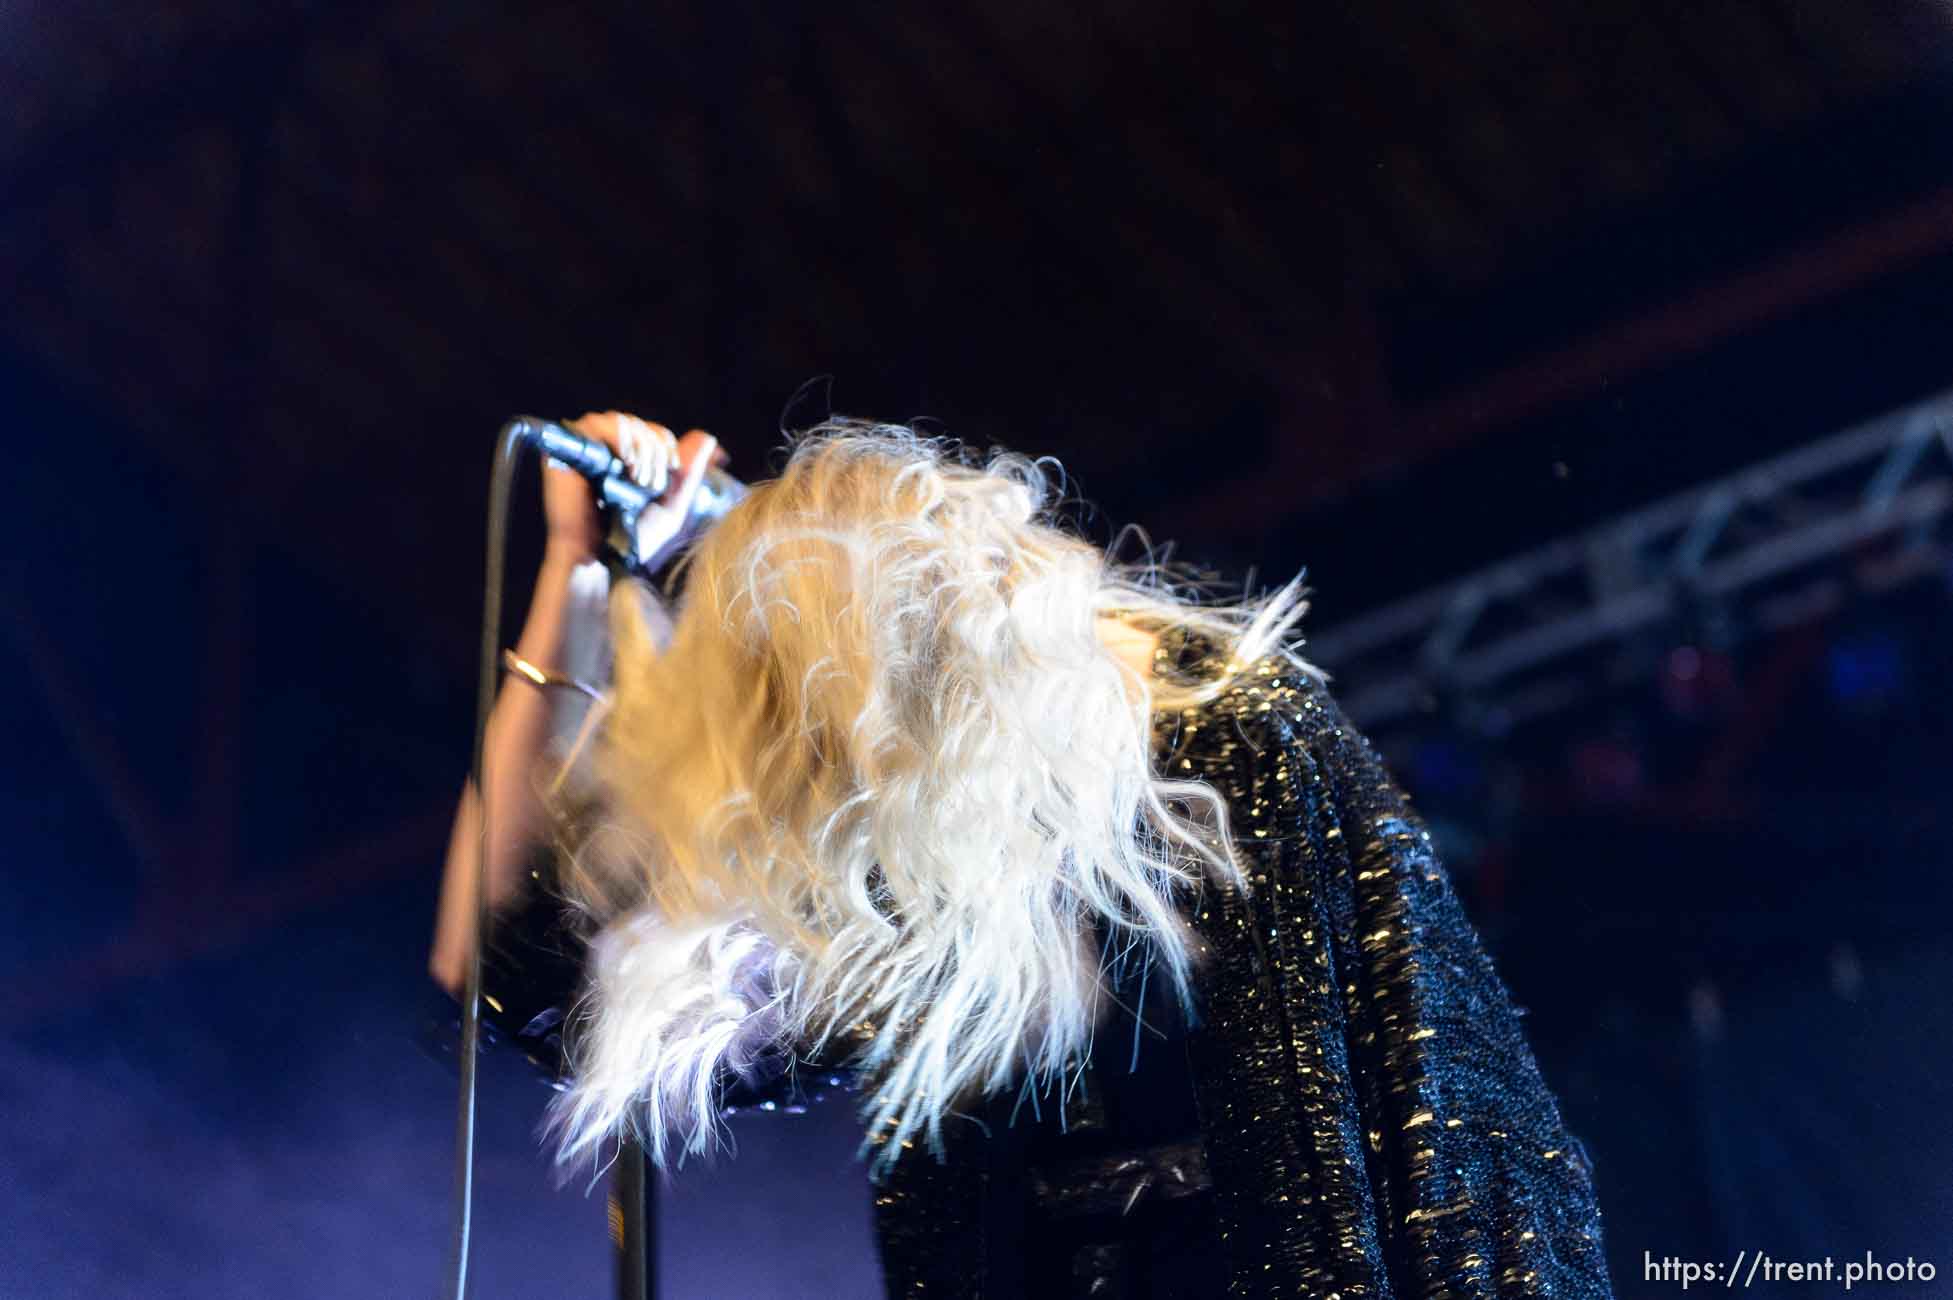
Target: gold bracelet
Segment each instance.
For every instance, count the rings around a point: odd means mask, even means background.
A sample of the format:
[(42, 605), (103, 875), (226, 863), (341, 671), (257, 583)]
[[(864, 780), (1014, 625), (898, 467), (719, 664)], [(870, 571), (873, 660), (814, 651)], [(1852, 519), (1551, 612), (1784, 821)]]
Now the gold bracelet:
[(594, 700), (603, 700), (603, 691), (583, 681), (542, 669), (512, 649), (504, 649), (502, 658), (504, 669), (540, 688), (571, 689), (579, 692)]

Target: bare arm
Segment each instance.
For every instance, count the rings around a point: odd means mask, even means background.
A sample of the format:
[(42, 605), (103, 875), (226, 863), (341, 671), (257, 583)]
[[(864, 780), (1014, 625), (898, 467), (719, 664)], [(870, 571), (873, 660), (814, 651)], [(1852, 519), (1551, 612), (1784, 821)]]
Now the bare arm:
[[(431, 977), (451, 992), (459, 991), (470, 955), (477, 878), (485, 881), (490, 908), (505, 906), (519, 892), (522, 866), (540, 836), (544, 814), (534, 775), (552, 729), (553, 694), (521, 681), (505, 681), (487, 724), (484, 758), (492, 811), (486, 869), (477, 873), (481, 802), (471, 781), (463, 789), (449, 843), (429, 964)], [(561, 664), (574, 621), (592, 619), (591, 610), (576, 608), (571, 598), (571, 577), (586, 557), (552, 542), (545, 555), (516, 652), (532, 663), (552, 670)], [(600, 618), (594, 628), (576, 627), (576, 636), (604, 636)]]
[[(513, 679), (504, 683), (491, 712), (483, 742), (490, 817), (486, 864), (479, 870), (481, 800), (471, 782), (463, 789), (448, 847), (429, 962), (430, 976), (452, 994), (460, 992), (471, 955), (478, 879), (485, 882), (490, 909), (507, 905), (520, 891), (523, 867), (544, 831), (545, 812), (535, 777), (552, 731), (553, 710), (566, 706), (561, 694)], [(570, 646), (600, 643), (608, 636), (601, 602), (578, 599), (575, 579), (583, 567), (595, 562), (602, 534), (595, 504), (585, 480), (564, 469), (544, 468), (543, 477), (549, 540), (516, 653), (546, 671), (561, 671)], [(571, 423), (578, 432), (610, 443), (642, 483), (667, 482), (663, 498), (640, 514), (637, 539), (640, 558), (647, 558), (676, 538), (708, 466), (725, 460), (715, 438), (696, 430), (677, 440), (665, 428), (607, 411)]]

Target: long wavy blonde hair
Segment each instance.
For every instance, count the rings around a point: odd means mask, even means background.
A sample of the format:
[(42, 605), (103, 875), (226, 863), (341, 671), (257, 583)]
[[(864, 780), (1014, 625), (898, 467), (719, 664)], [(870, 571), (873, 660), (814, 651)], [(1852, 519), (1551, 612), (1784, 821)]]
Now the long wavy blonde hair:
[[(631, 1125), (655, 1160), (706, 1150), (718, 1133), (717, 1087), (770, 1051), (849, 1055), (861, 1074), (877, 1173), (921, 1136), (940, 1149), (940, 1121), (960, 1100), (1027, 1079), (1033, 1087), (1064, 1079), (1087, 1059), (1109, 960), (1146, 948), (1185, 998), (1191, 957), (1175, 894), (1209, 876), (1241, 885), (1224, 803), (1210, 786), (1162, 775), (1151, 745), (1155, 711), (1196, 706), (1265, 654), (1295, 655), (1290, 634), (1305, 608), (1297, 582), (1248, 603), (1205, 602), (1150, 564), (1122, 564), (1059, 526), (1053, 464), (1002, 451), (987, 457), (903, 427), (837, 420), (798, 436), (779, 477), (759, 484), (695, 548), (669, 649), (657, 652), (632, 601), (613, 601), (614, 698), (596, 753), (604, 826), (575, 857), (567, 884), (596, 922), (587, 994), (573, 1020), (576, 1078), (550, 1115), (564, 1162)], [(1139, 674), (1106, 646), (1099, 624), (1110, 617), (1148, 631), (1190, 625), (1230, 651), (1225, 669), (1195, 685)]]

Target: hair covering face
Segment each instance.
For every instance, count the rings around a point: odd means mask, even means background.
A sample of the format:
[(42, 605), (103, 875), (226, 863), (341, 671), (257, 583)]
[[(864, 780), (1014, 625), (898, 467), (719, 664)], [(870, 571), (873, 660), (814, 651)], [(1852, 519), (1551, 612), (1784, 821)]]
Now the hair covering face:
[(880, 1163), (923, 1134), (935, 1144), (942, 1115), (961, 1097), (1074, 1073), (1088, 1054), (1102, 991), (1100, 933), (1112, 958), (1143, 944), (1178, 989), (1187, 989), (1190, 941), (1172, 896), (1205, 876), (1239, 881), (1222, 802), (1208, 785), (1155, 772), (1150, 719), (1157, 706), (1217, 692), (1152, 682), (1121, 661), (1101, 636), (1104, 619), (1202, 627), (1255, 654), (1274, 652), (1303, 608), (1294, 584), (1255, 606), (1202, 606), (1176, 596), (1153, 572), (1127, 570), (1048, 520), (1053, 491), (1042, 464), (1005, 453), (978, 467), (947, 444), (898, 428), (841, 422), (800, 438), (779, 478), (756, 486), (688, 556), (686, 595), (663, 655), (628, 602), (614, 608), (615, 694), (595, 755), (605, 824), (576, 857), (568, 882), (599, 928), (574, 1032), (576, 1079), (551, 1116), (565, 1160), (634, 1123), (654, 1159), (707, 1149), (716, 1133), (718, 1084), (770, 1052), (847, 1050), (870, 1083), (865, 1104)]

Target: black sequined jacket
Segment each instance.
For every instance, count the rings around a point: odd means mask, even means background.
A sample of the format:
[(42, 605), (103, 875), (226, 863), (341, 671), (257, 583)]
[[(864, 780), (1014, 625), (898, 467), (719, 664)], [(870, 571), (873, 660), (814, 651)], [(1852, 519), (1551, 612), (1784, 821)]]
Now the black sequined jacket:
[[(1120, 994), (1130, 1012), (1101, 1029), (1086, 1082), (1064, 1100), (1006, 1096), (948, 1124), (942, 1160), (921, 1147), (904, 1153), (876, 1190), (875, 1211), (888, 1294), (919, 1297), (1094, 1296), (1301, 1296), (1363, 1300), (1543, 1296), (1582, 1300), (1611, 1296), (1590, 1164), (1541, 1077), (1512, 1004), (1407, 798), (1319, 681), (1271, 657), (1207, 706), (1155, 718), (1157, 749), (1173, 775), (1210, 781), (1228, 800), (1251, 891), (1212, 886), (1187, 905), (1202, 951), (1191, 1023), (1143, 981)], [(1161, 646), (1161, 672), (1211, 672), (1208, 647), (1171, 633)]]

